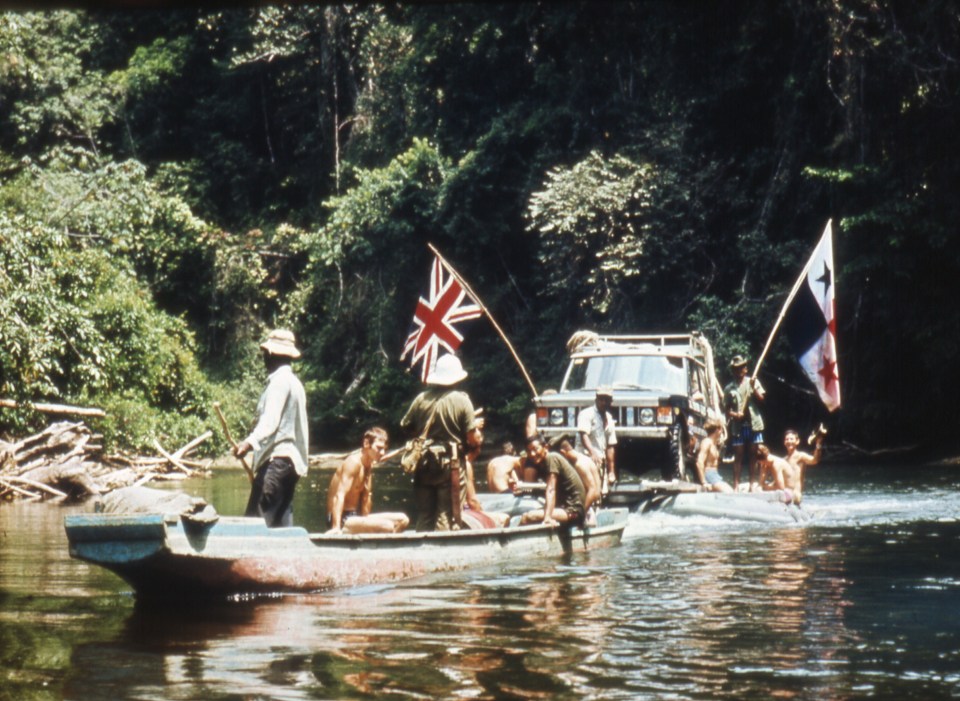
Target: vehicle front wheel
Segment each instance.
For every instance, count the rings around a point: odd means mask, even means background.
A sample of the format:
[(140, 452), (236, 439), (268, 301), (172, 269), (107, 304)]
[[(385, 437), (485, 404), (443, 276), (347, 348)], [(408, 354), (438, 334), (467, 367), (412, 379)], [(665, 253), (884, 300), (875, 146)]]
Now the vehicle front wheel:
[(671, 480), (675, 479), (684, 480), (686, 475), (684, 440), (684, 433), (682, 423), (678, 420), (670, 430), (667, 461), (661, 471), (662, 478), (665, 480)]

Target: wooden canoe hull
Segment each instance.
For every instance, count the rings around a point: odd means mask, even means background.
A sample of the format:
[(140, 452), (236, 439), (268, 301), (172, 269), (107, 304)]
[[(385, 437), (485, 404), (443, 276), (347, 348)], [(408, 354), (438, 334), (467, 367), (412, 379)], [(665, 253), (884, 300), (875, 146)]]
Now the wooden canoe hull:
[(393, 581), (514, 559), (550, 556), (619, 544), (627, 521), (627, 509), (601, 511), (598, 526), (586, 529), (553, 527), (540, 525), (497, 529), (379, 535), (316, 535), (298, 527), (269, 529), (257, 518), (222, 517), (213, 525), (193, 524), (174, 515), (150, 514), (107, 515), (97, 514), (66, 516), (65, 523), (71, 556), (110, 569), (129, 583), (141, 598), (189, 598), (315, 591)]

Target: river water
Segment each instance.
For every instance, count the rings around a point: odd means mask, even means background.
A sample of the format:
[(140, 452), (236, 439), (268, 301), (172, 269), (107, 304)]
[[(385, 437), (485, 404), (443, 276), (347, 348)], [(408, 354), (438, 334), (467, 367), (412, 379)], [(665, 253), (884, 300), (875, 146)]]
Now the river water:
[[(882, 699), (960, 699), (960, 470), (954, 468), (823, 466), (809, 472), (805, 506), (817, 513), (812, 525), (790, 527), (659, 515), (633, 516), (621, 546), (554, 560), (534, 560), (375, 587), (187, 608), (146, 609), (137, 605), (127, 585), (110, 573), (69, 559), (62, 523), (64, 515), (91, 507), (26, 504), (0, 504), (0, 699), (155, 699), (159, 700), (350, 699)], [(224, 515), (241, 513), (248, 487), (242, 472), (224, 472), (211, 479), (185, 482), (172, 488), (207, 497)], [(321, 530), (328, 472), (315, 472), (300, 483), (294, 518), (311, 530)], [(377, 471), (376, 509), (406, 508), (409, 485), (398, 470)]]

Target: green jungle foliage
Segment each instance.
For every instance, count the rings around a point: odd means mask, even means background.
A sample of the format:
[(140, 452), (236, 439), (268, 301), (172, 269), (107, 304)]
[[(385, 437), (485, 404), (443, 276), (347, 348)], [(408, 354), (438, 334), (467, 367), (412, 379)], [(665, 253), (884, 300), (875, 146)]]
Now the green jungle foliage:
[[(209, 407), (221, 400), (235, 425), (248, 421), (264, 378), (256, 345), (271, 326), (290, 326), (300, 338), (315, 449), (346, 448), (373, 422), (394, 431), (419, 383), (397, 360), (435, 245), (460, 270), (511, 337), (539, 389), (558, 386), (564, 364), (564, 341), (578, 328), (625, 333), (701, 329), (714, 344), (720, 370), (735, 352), (757, 357), (790, 288), (829, 218), (834, 221), (842, 411), (827, 416), (780, 338), (763, 369), (771, 431), (826, 420), (837, 437), (869, 449), (915, 444), (943, 449), (956, 439), (948, 406), (960, 389), (958, 292), (960, 151), (960, 9), (945, 0), (908, 4), (859, 0), (786, 0), (780, 3), (574, 2), (570, 3), (306, 5), (211, 10), (6, 12), (0, 15), (0, 388), (4, 397), (102, 406), (110, 415), (99, 427), (115, 445), (148, 446), (154, 437), (173, 444), (214, 426)], [(488, 323), (474, 325), (462, 350), (475, 403), (486, 408), (490, 433), (511, 436), (529, 407), (530, 388)], [(28, 410), (1, 410), (0, 431), (19, 432), (43, 420)]]

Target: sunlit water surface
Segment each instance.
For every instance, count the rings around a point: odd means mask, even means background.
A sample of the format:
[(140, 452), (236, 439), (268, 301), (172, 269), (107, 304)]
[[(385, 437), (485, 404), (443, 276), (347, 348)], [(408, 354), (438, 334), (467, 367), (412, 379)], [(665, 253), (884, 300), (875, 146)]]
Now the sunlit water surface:
[[(811, 526), (785, 527), (703, 518), (633, 515), (622, 546), (559, 559), (534, 560), (375, 587), (194, 607), (139, 608), (126, 585), (112, 574), (68, 558), (63, 515), (88, 508), (29, 504), (0, 504), (0, 699), (348, 699), (352, 698), (749, 699), (960, 699), (960, 471), (948, 468), (830, 466), (810, 472), (806, 506), (817, 513)], [(229, 472), (174, 487), (209, 499), (224, 514), (240, 514), (248, 492), (243, 474)], [(298, 523), (320, 531), (328, 473), (316, 472), (300, 484), (294, 511)], [(378, 471), (377, 508), (408, 508), (409, 484), (398, 471)]]

